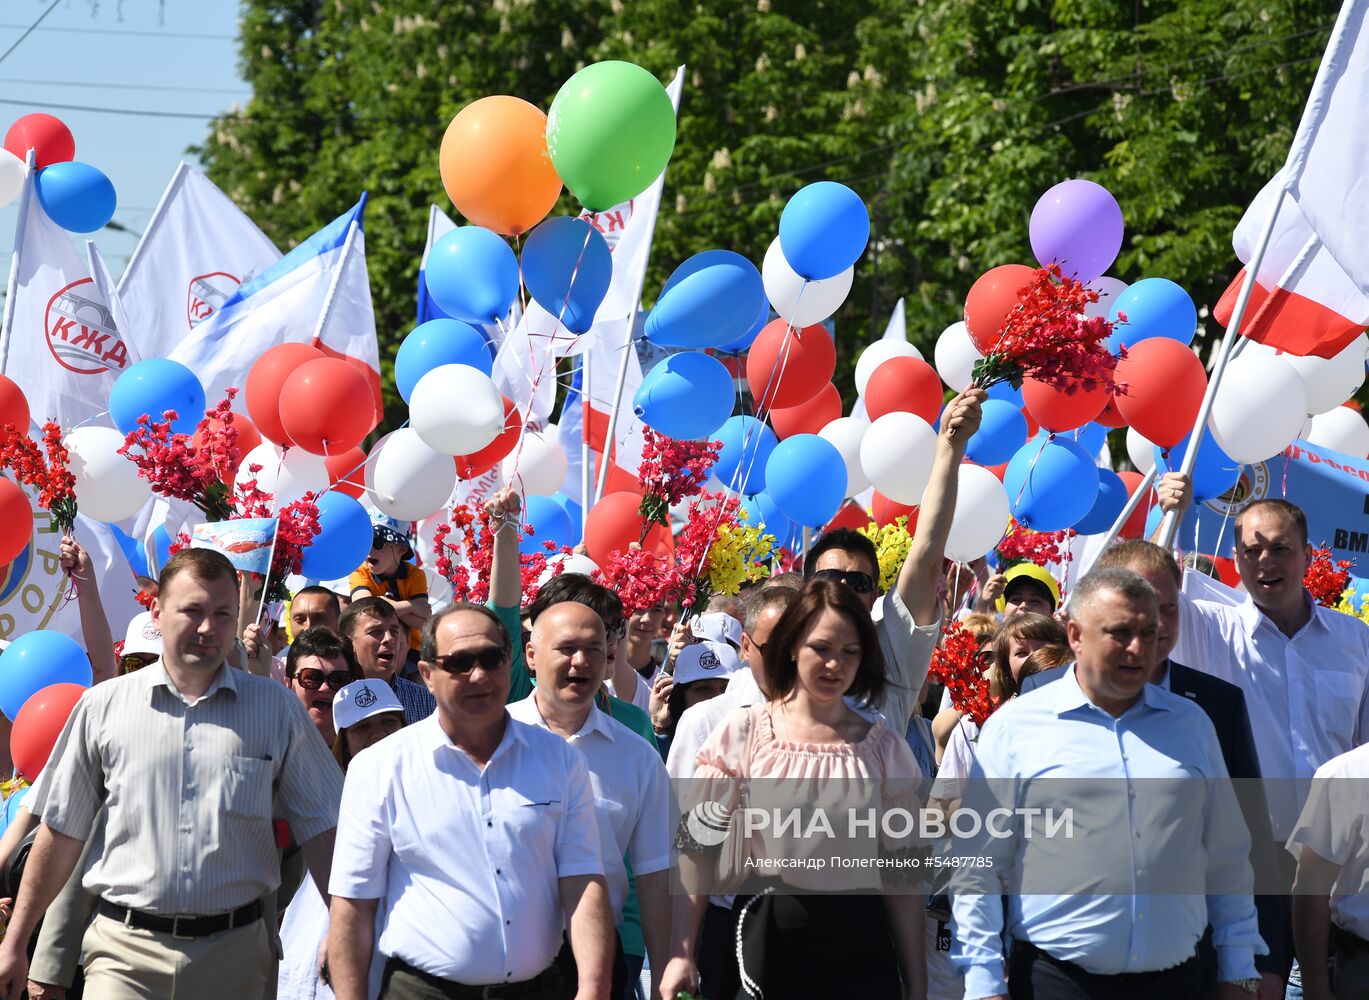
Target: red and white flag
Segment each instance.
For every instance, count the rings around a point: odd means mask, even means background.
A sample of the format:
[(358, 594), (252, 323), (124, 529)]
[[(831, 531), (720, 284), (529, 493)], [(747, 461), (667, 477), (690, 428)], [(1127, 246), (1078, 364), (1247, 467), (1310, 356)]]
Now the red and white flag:
[[(1364, 234), (1369, 228), (1369, 177), (1363, 170), (1369, 159), (1369, 0), (1345, 0), (1315, 80), (1285, 166), (1255, 199), (1236, 228), (1233, 241), (1238, 258), (1249, 264), (1262, 228), (1277, 204), (1277, 219), (1270, 243), (1258, 267), (1255, 287), (1239, 332), (1249, 338), (1294, 355), (1332, 358), (1369, 325), (1369, 255), (1364, 252)], [(1245, 273), (1243, 269), (1212, 311), (1219, 323), (1228, 324)]]

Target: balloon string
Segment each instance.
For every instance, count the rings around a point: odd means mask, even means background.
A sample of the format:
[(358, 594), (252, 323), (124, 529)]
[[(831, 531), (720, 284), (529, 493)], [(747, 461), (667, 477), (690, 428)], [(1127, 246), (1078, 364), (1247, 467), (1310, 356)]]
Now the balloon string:
[[(1034, 456), (1024, 477), (1016, 498), (1012, 501), (1012, 510), (1017, 510), (1019, 504), (1028, 487), (1035, 468), (1046, 447), (1055, 437), (1053, 433), (1043, 440), (1040, 447)], [(1028, 523), (1018, 521), (1029, 530), (1033, 530)]]

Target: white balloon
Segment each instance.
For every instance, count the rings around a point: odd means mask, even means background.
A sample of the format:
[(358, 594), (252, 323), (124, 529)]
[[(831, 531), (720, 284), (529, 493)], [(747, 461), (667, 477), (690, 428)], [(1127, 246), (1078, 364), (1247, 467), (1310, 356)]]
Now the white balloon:
[(1154, 454), (1154, 444), (1133, 428), (1128, 427), (1126, 435), (1126, 448), (1128, 457), (1136, 470), (1143, 475), (1148, 473), (1155, 467)]
[(1106, 318), (1117, 296), (1129, 287), (1127, 283), (1113, 277), (1104, 275), (1094, 279), (1086, 284), (1086, 288), (1099, 294), (1099, 301), (1087, 304), (1084, 309), (1084, 316), (1089, 317), (1102, 317)]
[(383, 513), (403, 521), (416, 521), (428, 517), (444, 505), (451, 496), (456, 482), (456, 469), (451, 457), (440, 453), (428, 446), (410, 426), (387, 434), (373, 447), (366, 463), (365, 476), (368, 501)]
[(1301, 376), (1285, 358), (1243, 354), (1228, 364), (1214, 399), (1209, 424), (1217, 444), (1236, 462), (1246, 464), (1259, 462), (1278, 454), (1296, 439), (1303, 425), (1308, 405), (1307, 391)]
[(1332, 412), (1356, 393), (1365, 380), (1365, 361), (1369, 351), (1369, 337), (1362, 333), (1331, 359), (1312, 356), (1301, 357), (1287, 354), (1281, 356), (1301, 375), (1307, 391), (1309, 413), (1313, 415)]
[(70, 455), (69, 468), (75, 479), (74, 490), (80, 512), (96, 520), (108, 522), (118, 521), (136, 514), (152, 495), (148, 482), (140, 477), (136, 465), (117, 451), (125, 444), (125, 436), (113, 428), (96, 426), (75, 427), (62, 440)]
[(830, 422), (820, 430), (819, 435), (837, 448), (846, 466), (847, 474), (847, 497), (858, 495), (866, 490), (870, 484), (861, 466), (861, 443), (870, 424), (866, 421), (856, 417), (841, 417)]
[(946, 555), (955, 561), (966, 562), (980, 558), (992, 550), (1003, 537), (1010, 520), (1010, 504), (1005, 488), (993, 473), (982, 467), (970, 464), (963, 464), (959, 467), (957, 499), (945, 549)]
[(828, 279), (809, 281), (798, 275), (783, 257), (778, 236), (766, 251), (762, 267), (763, 284), (769, 301), (779, 316), (794, 326), (806, 327), (826, 320), (840, 307), (849, 294), (854, 279), (854, 266)]
[(907, 342), (895, 340), (880, 340), (869, 345), (860, 355), (855, 368), (855, 383), (858, 395), (863, 397), (869, 380), (875, 371), (882, 363), (895, 357), (911, 357), (921, 360), (923, 356), (917, 348)]
[(943, 382), (956, 392), (962, 392), (971, 385), (973, 367), (982, 357), (970, 337), (966, 324), (962, 321), (949, 325), (939, 337), (934, 349), (935, 366)]
[(411, 426), (425, 444), (437, 452), (450, 456), (474, 454), (493, 442), (504, 428), (505, 416), (502, 396), (491, 378), (474, 367), (460, 364), (445, 364), (432, 369), (421, 377), (410, 395), (409, 408)]
[(556, 437), (556, 430), (552, 425), (542, 431), (526, 431), (521, 442), (501, 463), (501, 477), (523, 494), (551, 496), (562, 488), (568, 471), (568, 460)]
[(860, 447), (861, 468), (873, 487), (890, 499), (903, 504), (918, 505), (930, 477), (936, 446), (936, 434), (925, 420), (911, 413), (893, 412), (879, 417), (867, 429)]
[(0, 208), (7, 206), (17, 197), (21, 190), (26, 171), (25, 162), (6, 150), (0, 149)]
[[(251, 450), (241, 461), (234, 485), (241, 486), (252, 479), (256, 480), (257, 488), (273, 497), (273, 508), (277, 509), (302, 498), (306, 493), (327, 491), (331, 483), (324, 456), (314, 455), (295, 446), (283, 453), (280, 447), (270, 442), (264, 442)], [(250, 470), (253, 464), (262, 467), (255, 474)]]
[(1311, 431), (1302, 435), (1309, 443), (1360, 459), (1369, 458), (1369, 425), (1360, 412), (1350, 407), (1339, 406), (1331, 410), (1314, 416), (1311, 420)]

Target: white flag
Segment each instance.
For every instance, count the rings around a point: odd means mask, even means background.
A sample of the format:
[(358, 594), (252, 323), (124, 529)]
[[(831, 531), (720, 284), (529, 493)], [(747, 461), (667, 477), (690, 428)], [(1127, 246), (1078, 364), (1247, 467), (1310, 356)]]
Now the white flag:
[(314, 333), (314, 344), (330, 355), (353, 360), (364, 371), (371, 385), (377, 421), (381, 418), (382, 402), (379, 355), (373, 303), (369, 283), (362, 218), (367, 196), (363, 194), (349, 226), (342, 250), (340, 261), (333, 274), (332, 285)]
[(888, 324), (881, 339), (907, 342), (905, 307), (905, 299), (901, 296), (895, 306)]
[(120, 281), (118, 294), (129, 320), (128, 330), (136, 330), (142, 358), (165, 358), (198, 325), (211, 317), (234, 293), (243, 281), (267, 269), (282, 257), (278, 249), (223, 192), (194, 167), (182, 162), (168, 185)]

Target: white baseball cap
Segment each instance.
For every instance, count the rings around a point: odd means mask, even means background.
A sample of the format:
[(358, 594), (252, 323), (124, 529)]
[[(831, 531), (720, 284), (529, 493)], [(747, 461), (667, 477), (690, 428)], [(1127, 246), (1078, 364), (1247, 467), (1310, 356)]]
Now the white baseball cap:
[(676, 657), (673, 682), (677, 685), (684, 685), (698, 681), (715, 678), (727, 678), (741, 666), (736, 652), (728, 643), (704, 640), (684, 647)]
[(147, 654), (161, 656), (163, 651), (162, 634), (153, 621), (151, 611), (144, 611), (135, 616), (129, 624), (122, 649), (122, 655)]
[(735, 648), (740, 648), (744, 626), (736, 618), (723, 612), (711, 612), (702, 614), (695, 618), (691, 626), (692, 635), (700, 639), (729, 643)]
[(335, 731), (340, 732), (372, 716), (387, 712), (403, 713), (403, 707), (388, 684), (381, 680), (367, 679), (345, 685), (334, 697), (332, 706)]

